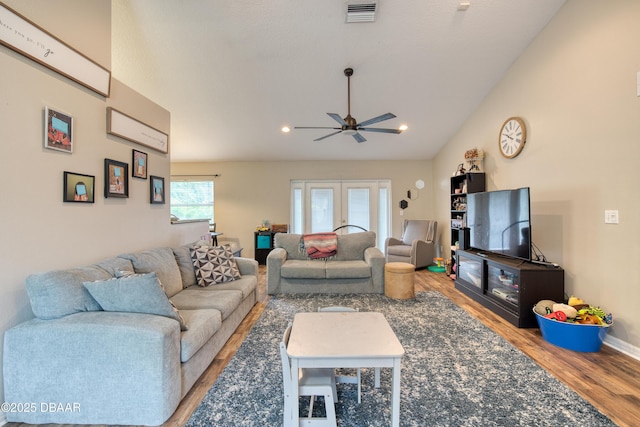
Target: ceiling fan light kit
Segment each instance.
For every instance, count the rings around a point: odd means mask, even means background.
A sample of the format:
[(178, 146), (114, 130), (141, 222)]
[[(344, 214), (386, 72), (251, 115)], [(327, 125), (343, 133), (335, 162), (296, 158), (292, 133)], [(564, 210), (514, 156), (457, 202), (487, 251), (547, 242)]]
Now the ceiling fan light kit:
[(360, 131), (399, 134), (406, 129), (406, 125), (399, 129), (381, 128), (372, 128), (367, 126), (383, 121), (391, 119), (396, 117), (393, 113), (388, 113), (378, 116), (360, 123), (350, 115), (350, 79), (353, 74), (353, 68), (345, 68), (344, 73), (348, 81), (348, 111), (347, 116), (343, 118), (339, 115), (335, 113), (326, 113), (340, 125), (340, 127), (294, 127), (294, 129), (331, 129), (335, 131), (313, 141), (320, 141), (337, 134), (342, 134), (352, 136), (359, 144), (367, 140), (359, 133)]

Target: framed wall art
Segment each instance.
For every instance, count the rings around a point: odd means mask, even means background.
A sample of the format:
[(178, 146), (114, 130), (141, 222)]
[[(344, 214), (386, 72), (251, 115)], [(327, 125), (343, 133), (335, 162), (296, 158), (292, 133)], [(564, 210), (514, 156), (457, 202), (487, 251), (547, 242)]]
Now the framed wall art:
[(94, 203), (95, 187), (95, 176), (75, 173), (65, 171), (63, 179), (63, 202)]
[(108, 133), (119, 137), (154, 149), (166, 154), (168, 151), (168, 135), (134, 118), (111, 107), (107, 107), (107, 131)]
[(150, 176), (150, 204), (165, 204), (165, 195), (164, 178), (156, 176)]
[(147, 179), (147, 166), (148, 158), (148, 154), (134, 149), (132, 151), (132, 177), (144, 179)]
[[(111, 72), (98, 64), (28, 19), (0, 2), (0, 43), (26, 57), (72, 80), (105, 97), (109, 97), (111, 77)], [(51, 25), (55, 26), (57, 22), (51, 21)]]
[(105, 198), (115, 197), (124, 198), (128, 198), (128, 164), (110, 159), (105, 159), (105, 183), (104, 194)]
[(45, 119), (44, 128), (44, 147), (55, 150), (62, 151), (68, 153), (73, 153), (74, 144), (73, 137), (73, 117), (67, 114), (45, 106), (44, 115)]

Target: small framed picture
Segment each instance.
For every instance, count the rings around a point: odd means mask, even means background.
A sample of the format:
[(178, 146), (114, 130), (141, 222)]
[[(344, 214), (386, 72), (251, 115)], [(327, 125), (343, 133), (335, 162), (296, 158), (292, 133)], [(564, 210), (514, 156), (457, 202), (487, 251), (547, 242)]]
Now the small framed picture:
[(143, 179), (147, 179), (147, 164), (148, 158), (148, 154), (134, 149), (132, 151), (132, 177)]
[(105, 159), (105, 183), (104, 194), (105, 198), (113, 197), (128, 198), (128, 164), (110, 159)]
[(164, 178), (156, 176), (150, 176), (150, 204), (165, 204), (165, 195)]
[(81, 174), (64, 171), (63, 188), (63, 202), (94, 203), (95, 185), (95, 176)]
[(69, 115), (45, 106), (44, 118), (45, 116), (44, 133), (44, 147), (49, 149), (56, 150), (68, 153), (73, 153), (73, 147), (74, 143), (73, 138), (73, 117)]

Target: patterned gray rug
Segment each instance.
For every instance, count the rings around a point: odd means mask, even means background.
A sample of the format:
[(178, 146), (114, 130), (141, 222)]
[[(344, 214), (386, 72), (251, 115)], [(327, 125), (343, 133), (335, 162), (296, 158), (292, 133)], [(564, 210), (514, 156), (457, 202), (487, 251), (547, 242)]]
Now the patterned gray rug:
[[(283, 408), (282, 378), (278, 347), (283, 332), (297, 311), (316, 311), (318, 307), (337, 305), (357, 307), (362, 311), (383, 311), (407, 353), (402, 361), (401, 391), (401, 426), (613, 426), (612, 422), (595, 408), (542, 369), (521, 352), (438, 292), (418, 293), (415, 300), (401, 301), (391, 300), (382, 295), (310, 296), (283, 296), (272, 298), (263, 314), (226, 368), (188, 421), (187, 426), (282, 426)], [(339, 383), (336, 409), (339, 426), (383, 426), (389, 424), (390, 370), (382, 368), (382, 384), (379, 389), (373, 388), (373, 369), (362, 369), (362, 403), (358, 405), (356, 385)], [(323, 406), (321, 400), (317, 410)]]

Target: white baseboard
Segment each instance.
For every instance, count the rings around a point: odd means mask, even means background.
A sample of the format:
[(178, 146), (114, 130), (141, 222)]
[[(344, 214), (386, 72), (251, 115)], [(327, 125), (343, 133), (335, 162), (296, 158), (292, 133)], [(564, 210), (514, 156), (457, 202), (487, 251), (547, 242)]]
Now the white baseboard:
[(608, 346), (637, 360), (640, 360), (640, 348), (634, 346), (626, 342), (614, 337), (607, 335), (604, 340), (603, 344)]
[(0, 413), (0, 426), (2, 426), (6, 424), (7, 423), (6, 418), (4, 414), (5, 413)]

